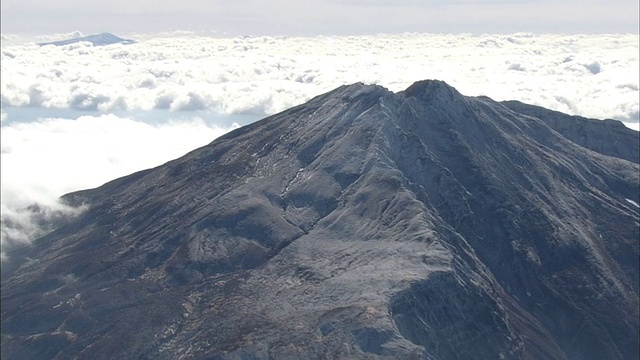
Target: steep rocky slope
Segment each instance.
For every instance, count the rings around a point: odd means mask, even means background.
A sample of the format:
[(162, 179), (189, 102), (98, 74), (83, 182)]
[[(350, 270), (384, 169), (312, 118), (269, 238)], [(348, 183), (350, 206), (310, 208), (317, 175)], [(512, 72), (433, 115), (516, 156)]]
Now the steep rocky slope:
[(514, 105), (463, 96), (440, 81), (422, 81), (397, 94), (378, 86), (358, 84), (340, 87), (307, 103), (232, 132), (167, 164), (109, 182), (101, 187), (63, 196), (68, 203), (89, 208), (28, 248), (12, 251), (9, 265), (3, 264), (2, 301), (2, 357), (9, 359), (55, 358), (244, 359), (356, 358), (439, 359), (638, 359), (639, 210), (631, 201), (640, 202), (637, 158), (626, 156), (627, 149), (638, 149), (638, 133), (605, 122), (602, 126), (616, 128), (601, 141), (617, 143), (615, 152), (585, 143), (556, 126)]

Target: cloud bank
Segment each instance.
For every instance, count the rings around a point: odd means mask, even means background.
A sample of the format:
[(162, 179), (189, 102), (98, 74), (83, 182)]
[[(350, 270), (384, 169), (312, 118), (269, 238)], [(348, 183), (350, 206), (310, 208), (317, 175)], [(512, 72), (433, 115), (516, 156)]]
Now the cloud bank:
[(638, 121), (638, 35), (543, 35), (517, 34), (509, 36), (481, 35), (433, 35), (417, 34), (333, 37), (252, 37), (220, 38), (181, 33), (175, 35), (153, 36), (129, 35), (125, 36), (138, 40), (137, 44), (94, 47), (87, 43), (40, 47), (32, 43), (3, 47), (1, 54), (1, 100), (4, 107), (65, 108), (104, 112), (159, 109), (178, 111), (213, 109), (223, 114), (253, 113), (259, 115), (267, 115), (283, 110), (344, 83), (363, 82), (380, 84), (395, 91), (402, 90), (418, 79), (433, 78), (446, 81), (468, 95), (486, 95), (498, 100), (519, 100), (561, 111), (596, 118), (613, 118), (631, 122)]
[[(239, 116), (255, 119), (284, 110), (343, 84), (361, 82), (378, 84), (395, 91), (403, 90), (418, 79), (443, 79), (466, 95), (485, 95), (497, 100), (518, 100), (571, 114), (594, 118), (614, 118), (637, 130), (639, 114), (639, 35), (451, 35), (417, 34), (356, 36), (282, 37), (245, 37), (223, 38), (182, 32), (166, 34), (117, 34), (135, 40), (137, 44), (94, 47), (87, 43), (42, 47), (15, 36), (3, 34), (0, 55), (0, 99), (2, 107), (2, 241), (25, 242), (40, 235), (43, 230), (38, 224), (77, 212), (58, 205), (56, 198), (66, 192), (97, 186), (116, 177), (160, 164), (205, 144), (233, 127), (228, 119)], [(64, 33), (36, 40), (59, 40)], [(40, 205), (23, 210), (35, 202)]]

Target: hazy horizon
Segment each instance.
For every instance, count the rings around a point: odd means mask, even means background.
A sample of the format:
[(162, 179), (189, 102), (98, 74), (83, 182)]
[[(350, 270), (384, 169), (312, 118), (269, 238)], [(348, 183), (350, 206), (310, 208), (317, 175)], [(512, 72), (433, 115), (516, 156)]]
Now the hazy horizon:
[(7, 0), (2, 2), (2, 33), (33, 36), (78, 31), (88, 34), (106, 32), (122, 34), (186, 31), (225, 34), (229, 36), (250, 35), (277, 35), (300, 36), (325, 35), (364, 35), (412, 32), (425, 33), (441, 33), (508, 34), (521, 32), (577, 34), (638, 33), (638, 2), (634, 0), (598, 0), (578, 1), (522, 0), (516, 1), (488, 0), (425, 1), (413, 0), (396, 1), (386, 0), (313, 0), (302, 2), (279, 0), (268, 2), (249, 0), (235, 2), (186, 0), (178, 3), (146, 0), (135, 2), (116, 0), (108, 2), (80, 2), (76, 0), (44, 1)]

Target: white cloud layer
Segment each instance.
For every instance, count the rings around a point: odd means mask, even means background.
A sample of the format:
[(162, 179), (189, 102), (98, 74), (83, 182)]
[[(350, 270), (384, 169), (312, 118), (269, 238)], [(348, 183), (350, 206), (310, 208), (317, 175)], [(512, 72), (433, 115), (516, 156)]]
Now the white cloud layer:
[[(36, 230), (29, 230), (35, 213), (39, 219), (66, 212), (54, 200), (65, 192), (96, 186), (116, 177), (161, 163), (207, 143), (231, 128), (223, 124), (214, 125), (204, 114), (230, 116), (245, 115), (254, 119), (281, 111), (343, 84), (360, 82), (380, 84), (394, 91), (402, 90), (415, 81), (429, 78), (444, 80), (466, 95), (487, 95), (496, 100), (519, 100), (572, 114), (596, 118), (614, 118), (637, 130), (639, 113), (639, 35), (440, 35), (418, 34), (357, 36), (281, 37), (249, 37), (221, 38), (182, 32), (158, 35), (118, 34), (125, 38), (137, 40), (137, 44), (94, 47), (87, 43), (41, 47), (15, 36), (3, 34), (0, 57), (2, 118), (2, 189), (3, 243), (8, 238), (24, 240), (38, 235)], [(152, 119), (155, 112), (184, 120), (177, 122), (157, 122)], [(26, 214), (19, 210), (36, 201), (44, 207)], [(61, 118), (35, 119), (55, 111), (62, 112)], [(19, 112), (31, 114), (29, 118), (14, 118)], [(36, 41), (59, 39), (59, 33)], [(81, 36), (78, 31), (67, 36)]]
[(184, 33), (164, 36), (124, 36), (140, 40), (137, 44), (96, 47), (83, 43), (59, 47), (28, 44), (2, 47), (1, 57), (1, 89), (3, 106), (53, 107), (100, 111), (166, 109), (173, 111), (214, 109), (224, 114), (244, 113), (271, 114), (295, 105), (341, 84), (359, 81), (383, 85), (395, 91), (403, 89), (416, 80), (430, 78), (445, 80), (466, 95), (487, 95), (498, 100), (515, 99), (570, 113), (599, 118), (611, 118), (638, 122), (638, 35), (543, 35), (517, 34), (509, 36), (487, 35), (422, 35), (418, 34), (334, 37), (258, 37), (219, 38)]

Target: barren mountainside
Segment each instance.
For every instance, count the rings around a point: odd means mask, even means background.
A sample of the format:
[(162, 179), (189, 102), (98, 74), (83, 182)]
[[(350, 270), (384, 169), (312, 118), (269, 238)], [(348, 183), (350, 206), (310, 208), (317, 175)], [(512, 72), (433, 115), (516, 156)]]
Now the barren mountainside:
[(2, 271), (2, 358), (11, 359), (533, 359), (638, 359), (639, 323), (639, 209), (638, 134), (616, 122), (582, 119), (515, 102), (499, 103), (485, 97), (465, 97), (442, 81), (420, 81), (396, 94), (380, 86), (357, 84), (341, 87), (308, 102), (229, 133), (179, 159), (110, 182), (98, 188), (64, 195), (64, 201), (89, 208), (26, 248), (11, 251)]

